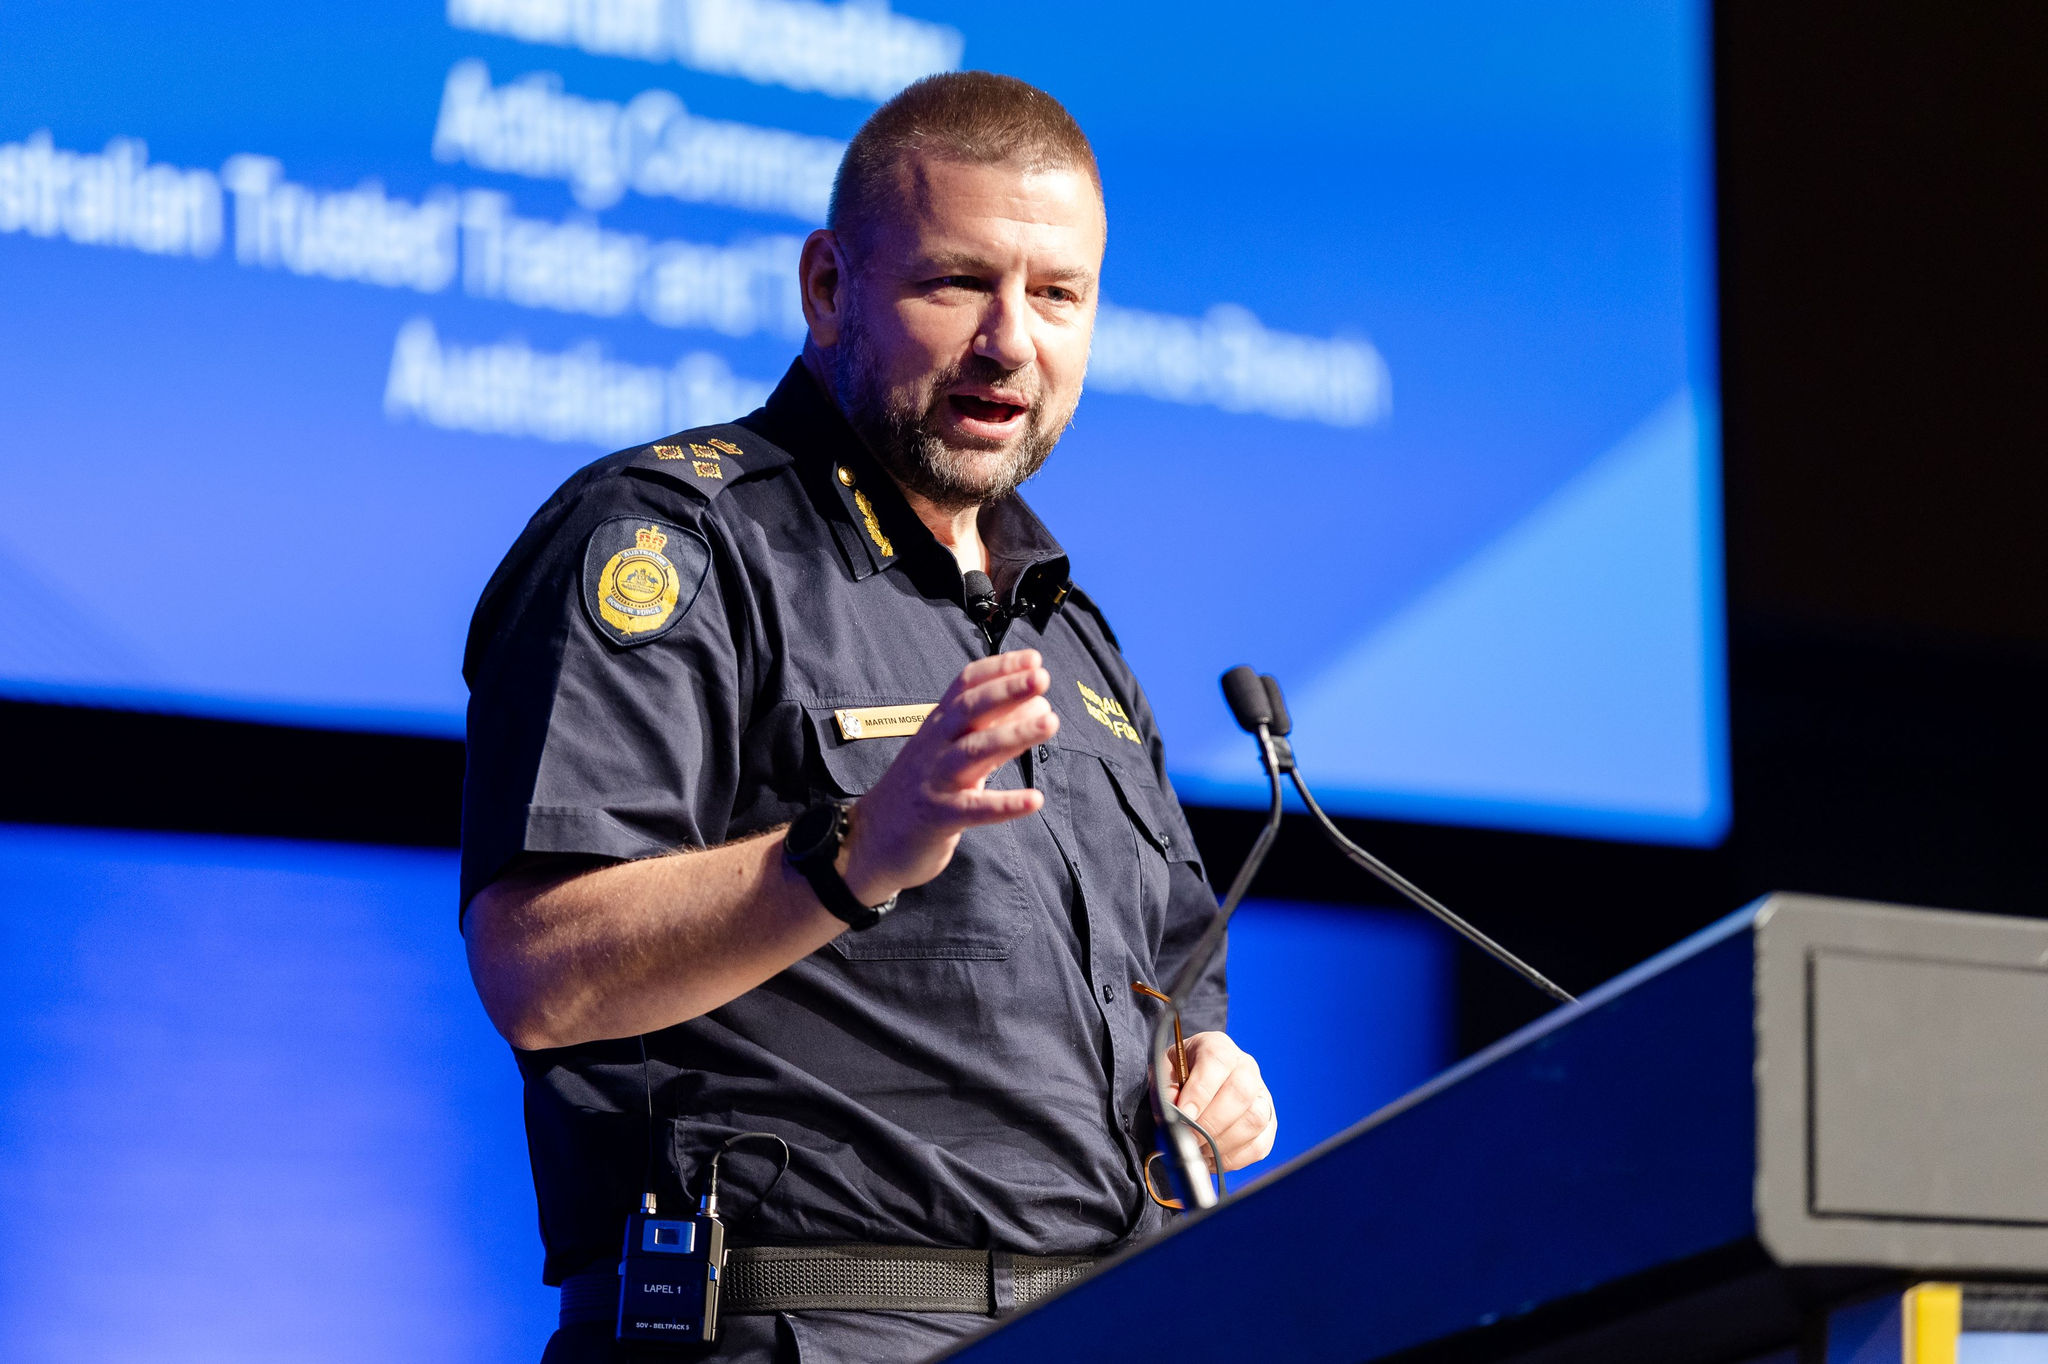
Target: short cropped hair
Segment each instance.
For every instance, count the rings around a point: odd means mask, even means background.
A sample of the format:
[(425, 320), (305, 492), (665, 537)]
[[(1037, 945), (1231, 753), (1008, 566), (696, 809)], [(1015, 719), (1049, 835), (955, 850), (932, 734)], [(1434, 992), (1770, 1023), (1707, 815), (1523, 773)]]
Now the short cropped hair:
[(1027, 170), (1078, 169), (1086, 172), (1100, 195), (1102, 182), (1091, 144), (1069, 112), (1051, 95), (1017, 78), (981, 71), (935, 73), (913, 83), (885, 102), (857, 131), (841, 161), (831, 195), (827, 225), (851, 247), (899, 193), (898, 172), (906, 155), (920, 154), (973, 164), (1016, 164)]

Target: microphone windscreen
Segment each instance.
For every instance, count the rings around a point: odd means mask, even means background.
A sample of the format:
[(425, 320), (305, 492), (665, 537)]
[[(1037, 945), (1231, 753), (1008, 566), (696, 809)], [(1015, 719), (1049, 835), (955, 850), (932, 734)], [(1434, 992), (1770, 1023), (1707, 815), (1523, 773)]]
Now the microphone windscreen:
[(1270, 725), (1273, 718), (1269, 696), (1261, 679), (1249, 666), (1239, 665), (1222, 674), (1221, 683), (1225, 698), (1237, 723), (1247, 732), (1256, 733), (1259, 725)]
[(979, 570), (968, 570), (963, 576), (964, 596), (969, 603), (986, 600), (993, 600), (996, 595), (993, 583), (987, 574)]
[(1272, 675), (1261, 675), (1260, 679), (1266, 692), (1272, 718), (1269, 727), (1271, 733), (1277, 737), (1283, 737), (1291, 733), (1291, 719), (1285, 705), (1279, 684)]

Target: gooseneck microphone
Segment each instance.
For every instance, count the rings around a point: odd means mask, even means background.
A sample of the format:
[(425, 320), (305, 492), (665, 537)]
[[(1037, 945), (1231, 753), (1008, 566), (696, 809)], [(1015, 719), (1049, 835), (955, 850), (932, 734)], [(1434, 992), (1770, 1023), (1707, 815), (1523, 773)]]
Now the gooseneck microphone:
[[(1261, 678), (1247, 666), (1239, 666), (1222, 675), (1223, 693), (1238, 724), (1259, 739), (1262, 765), (1269, 780), (1270, 800), (1267, 819), (1217, 911), (1169, 989), (1169, 1003), (1154, 1024), (1151, 1039), (1151, 1094), (1157, 1130), (1172, 1184), (1184, 1207), (1192, 1209), (1215, 1206), (1225, 1188), (1221, 1154), (1208, 1134), (1167, 1099), (1168, 1049), (1174, 1024), (1193, 987), (1222, 944), (1229, 921), (1271, 847), (1281, 825), (1283, 810), (1279, 760), (1271, 730), (1275, 717), (1271, 697)], [(1216, 1172), (1213, 1181), (1204, 1172), (1197, 1131), (1215, 1158)]]
[(1259, 679), (1266, 694), (1272, 718), (1270, 728), (1274, 737), (1285, 737), (1291, 733), (1291, 720), (1286, 709), (1283, 696), (1276, 680), (1270, 675), (1261, 675)]
[[(1445, 924), (1488, 955), (1558, 1002), (1575, 1003), (1574, 997), (1344, 835), (1319, 805), (1297, 768), (1290, 763), (1286, 769), (1298, 794), (1326, 837), (1351, 860), (1392, 889)], [(1278, 682), (1269, 675), (1261, 678), (1269, 693), (1269, 708), (1285, 718)]]
[[(1354, 862), (1552, 998), (1568, 1005), (1576, 999), (1345, 836), (1318, 804), (1298, 769), (1290, 741), (1292, 725), (1277, 680), (1241, 665), (1225, 673), (1221, 680), (1225, 699), (1238, 725), (1258, 739), (1261, 763), (1269, 780), (1270, 804), (1266, 822), (1217, 911), (1169, 991), (1169, 1003), (1153, 1027), (1151, 1039), (1151, 1092), (1161, 1149), (1182, 1205), (1190, 1209), (1214, 1206), (1224, 1190), (1221, 1155), (1206, 1132), (1167, 1101), (1168, 1048), (1173, 1026), (1192, 988), (1220, 947), (1229, 921), (1271, 847), (1283, 818), (1281, 774), (1286, 773), (1322, 832)], [(1217, 1173), (1213, 1183), (1204, 1173), (1197, 1132), (1216, 1156)]]
[(1269, 735), (1280, 771), (1292, 775), (1297, 768), (1288, 735), (1293, 727), (1278, 685), (1271, 675), (1261, 675), (1259, 679), (1265, 693), (1270, 716)]
[(1272, 730), (1276, 718), (1272, 704), (1273, 692), (1266, 687), (1263, 679), (1248, 666), (1240, 665), (1222, 674), (1221, 685), (1226, 701), (1237, 723), (1249, 733), (1256, 734), (1262, 726)]

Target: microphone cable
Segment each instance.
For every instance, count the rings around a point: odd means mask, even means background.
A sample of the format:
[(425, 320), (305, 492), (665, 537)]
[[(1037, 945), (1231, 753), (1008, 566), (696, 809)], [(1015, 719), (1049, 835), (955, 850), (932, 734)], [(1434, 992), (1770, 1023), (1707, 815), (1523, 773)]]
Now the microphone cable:
[[(714, 1151), (709, 1160), (706, 1192), (700, 1200), (700, 1213), (717, 1217), (722, 1160), (734, 1147), (750, 1142), (771, 1142), (781, 1149), (776, 1171), (754, 1202), (755, 1211), (762, 1208), (791, 1166), (792, 1153), (787, 1141), (778, 1134), (764, 1131), (743, 1131), (730, 1136)], [(636, 1036), (646, 1114), (646, 1157), (643, 1180), (642, 1211), (651, 1216), (658, 1210), (654, 1186), (656, 1158), (656, 1129), (648, 1052), (645, 1033)]]
[(711, 1216), (718, 1215), (718, 1196), (722, 1160), (734, 1147), (749, 1142), (773, 1142), (781, 1149), (777, 1171), (754, 1202), (756, 1210), (766, 1205), (770, 1196), (790, 1167), (791, 1151), (787, 1141), (777, 1134), (763, 1131), (744, 1131), (728, 1137), (710, 1157), (707, 1188), (700, 1202), (700, 1214)]

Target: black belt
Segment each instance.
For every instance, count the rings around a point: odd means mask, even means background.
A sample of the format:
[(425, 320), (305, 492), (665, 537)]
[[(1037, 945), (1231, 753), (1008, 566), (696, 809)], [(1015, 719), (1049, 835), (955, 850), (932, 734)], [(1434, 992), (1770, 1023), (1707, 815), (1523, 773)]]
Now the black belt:
[[(1031, 1256), (999, 1252), (861, 1244), (833, 1244), (792, 1247), (732, 1247), (721, 1275), (721, 1314), (765, 1314), (784, 1311), (827, 1310), (931, 1312), (1001, 1315), (1034, 1302), (1085, 1276), (1100, 1260), (1093, 1256)], [(620, 1279), (615, 1267), (601, 1267), (570, 1276), (562, 1285), (561, 1326), (616, 1319)]]

